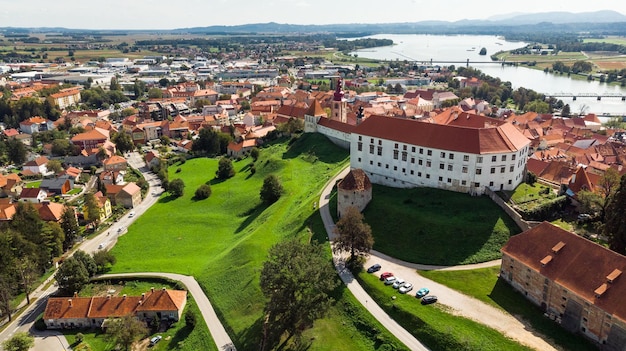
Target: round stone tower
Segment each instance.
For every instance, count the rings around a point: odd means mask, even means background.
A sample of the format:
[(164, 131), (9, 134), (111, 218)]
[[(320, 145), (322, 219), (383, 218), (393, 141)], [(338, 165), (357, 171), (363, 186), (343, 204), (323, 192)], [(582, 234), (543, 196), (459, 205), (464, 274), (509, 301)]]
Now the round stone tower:
[(349, 207), (353, 206), (362, 212), (365, 208), (372, 198), (372, 185), (366, 173), (361, 169), (353, 169), (338, 183), (338, 193), (337, 197), (338, 205), (337, 204), (338, 217), (341, 217)]

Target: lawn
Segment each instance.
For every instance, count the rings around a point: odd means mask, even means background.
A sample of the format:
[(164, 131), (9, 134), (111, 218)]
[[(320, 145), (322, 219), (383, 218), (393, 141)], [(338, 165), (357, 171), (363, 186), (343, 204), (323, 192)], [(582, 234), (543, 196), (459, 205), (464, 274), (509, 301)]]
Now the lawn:
[[(455, 316), (447, 312), (443, 306), (439, 304), (422, 306), (413, 294), (399, 294), (389, 286), (383, 285), (376, 276), (362, 272), (356, 277), (370, 295), (391, 317), (432, 350), (445, 351), (470, 350), (493, 351), (506, 350), (531, 350), (504, 336), (498, 331), (466, 318)], [(392, 296), (396, 297), (395, 301)]]
[(517, 234), (520, 230), (504, 211), (487, 197), (473, 197), (467, 194), (429, 188), (400, 189), (374, 185), (372, 200), (364, 212), (365, 222), (371, 226), (375, 241), (374, 249), (409, 262), (440, 265), (451, 265), (483, 262), (500, 258), (500, 249), (512, 235)]
[(550, 187), (536, 183), (532, 185), (526, 183), (522, 183), (512, 192), (507, 192), (511, 199), (515, 204), (520, 205), (532, 202), (541, 202), (542, 200), (555, 198), (556, 196)]
[(596, 42), (614, 44), (626, 46), (626, 37), (616, 36), (608, 36), (605, 38), (589, 38), (583, 39), (583, 42), (587, 43), (588, 42)]
[(24, 187), (27, 188), (38, 188), (40, 186), (41, 182), (41, 180), (40, 180), (38, 181), (37, 181), (25, 183)]
[[(209, 297), (226, 329), (239, 350), (258, 350), (262, 323), (264, 300), (259, 287), (259, 273), (270, 246), (287, 238), (297, 237), (307, 240), (311, 237), (311, 225), (318, 233), (324, 226), (315, 224), (320, 215), (312, 206), (317, 201), (320, 190), (330, 177), (347, 164), (348, 152), (335, 146), (320, 134), (307, 134), (289, 147), (286, 140), (268, 145), (261, 150), (261, 156), (255, 163), (256, 174), (249, 172), (252, 161), (249, 157), (233, 163), (238, 174), (224, 182), (214, 179), (218, 160), (202, 158), (188, 160), (183, 164), (173, 165), (170, 169), (170, 181), (180, 177), (186, 185), (184, 195), (176, 199), (165, 195), (129, 228), (128, 234), (122, 236), (113, 250), (118, 262), (111, 272), (160, 271), (194, 275)], [(373, 350), (375, 344), (366, 347), (367, 342), (354, 342), (345, 313), (340, 307), (346, 301), (340, 289), (337, 306), (331, 312), (329, 317), (317, 322), (307, 335), (315, 335), (308, 350)], [(268, 207), (260, 202), (259, 193), (264, 177), (272, 173), (278, 175), (286, 191), (279, 201)], [(198, 202), (192, 199), (195, 188), (209, 181), (213, 190), (210, 198)], [(194, 350), (185, 344), (184, 350)]]
[(498, 278), (499, 266), (487, 268), (465, 271), (420, 271), (419, 273), (425, 277), (476, 298), (486, 303), (506, 311), (515, 316), (519, 316), (529, 323), (531, 327), (540, 333), (549, 337), (553, 343), (566, 350), (579, 351), (597, 349), (581, 336), (570, 334), (552, 321), (544, 317), (542, 311), (514, 290), (506, 283)]

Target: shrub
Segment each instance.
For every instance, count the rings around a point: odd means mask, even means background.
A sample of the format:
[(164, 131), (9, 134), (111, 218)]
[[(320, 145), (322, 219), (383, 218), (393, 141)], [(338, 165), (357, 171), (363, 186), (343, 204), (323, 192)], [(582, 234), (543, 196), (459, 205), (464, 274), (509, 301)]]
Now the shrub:
[(268, 204), (271, 204), (275, 202), (280, 198), (284, 191), (281, 183), (276, 175), (271, 174), (267, 176), (264, 180), (264, 182), (260, 192), (260, 197), (262, 201)]
[(175, 172), (178, 173), (179, 173), (183, 170), (179, 167), (178, 167)]
[(235, 170), (232, 164), (231, 160), (225, 157), (222, 157), (219, 161), (218, 165), (218, 169), (216, 173), (217, 178), (222, 179), (227, 179), (233, 177), (235, 174)]
[(196, 316), (194, 311), (190, 309), (188, 309), (185, 313), (185, 317), (184, 315), (186, 326), (191, 329), (192, 329), (195, 327), (196, 323)]
[(256, 168), (255, 165), (253, 165), (250, 167), (250, 171), (253, 176), (256, 172)]
[(205, 199), (211, 196), (212, 191), (210, 185), (204, 184), (202, 184), (196, 189), (195, 194), (195, 198), (199, 200)]
[(168, 186), (168, 190), (172, 196), (173, 195), (175, 197), (179, 197), (183, 195), (184, 193), (184, 189), (185, 185), (182, 179), (178, 178), (171, 181)]
[(258, 158), (260, 154), (260, 152), (258, 148), (255, 147), (250, 150), (250, 155), (255, 162)]

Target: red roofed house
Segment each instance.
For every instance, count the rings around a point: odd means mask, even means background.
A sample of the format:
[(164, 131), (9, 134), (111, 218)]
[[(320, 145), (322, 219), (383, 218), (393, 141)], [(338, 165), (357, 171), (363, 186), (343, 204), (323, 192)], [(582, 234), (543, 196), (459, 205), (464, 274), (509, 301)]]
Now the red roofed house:
[(28, 162), (24, 164), (23, 168), (23, 172), (27, 171), (32, 173), (33, 174), (40, 174), (44, 175), (48, 172), (47, 167), (47, 163), (50, 161), (44, 156), (40, 156), (35, 159)]
[(232, 157), (237, 157), (241, 156), (250, 150), (257, 145), (257, 139), (248, 139), (238, 143), (230, 142), (227, 148), (228, 155)]
[(96, 149), (100, 146), (104, 145), (109, 138), (109, 132), (105, 130), (98, 128), (82, 133), (78, 134), (71, 138), (71, 142), (75, 145), (79, 146), (83, 150), (91, 150)]
[(33, 204), (33, 206), (38, 212), (41, 219), (45, 221), (58, 222), (61, 220), (64, 209), (64, 205), (59, 203), (44, 201), (45, 202)]
[(35, 116), (27, 119), (21, 122), (20, 123), (20, 130), (24, 133), (29, 134), (33, 134), (33, 133), (46, 131), (54, 129), (54, 125), (52, 121), (46, 119), (39, 116)]
[(501, 250), (503, 254), (500, 273), (500, 277), (536, 305), (540, 306), (547, 316), (559, 324), (568, 331), (581, 334), (601, 345), (603, 350), (623, 350), (626, 343), (626, 305), (623, 300), (626, 295), (626, 278), (621, 276), (626, 269), (626, 257), (609, 250), (602, 246), (544, 221), (539, 225), (511, 238)]
[(187, 292), (182, 290), (169, 290), (164, 288), (160, 290), (150, 289), (152, 290), (139, 296), (129, 296), (125, 295), (113, 297), (110, 295), (98, 297), (82, 297), (74, 296), (70, 298), (54, 297), (49, 298), (45, 309), (43, 318), (47, 328), (53, 329), (102, 327), (106, 319), (123, 317), (131, 315), (142, 321), (149, 322), (154, 319), (176, 321), (180, 320), (183, 311), (186, 304)]
[(20, 200), (24, 202), (39, 203), (43, 202), (47, 197), (47, 193), (44, 189), (38, 188), (23, 188), (20, 195)]
[(126, 160), (122, 157), (115, 155), (103, 161), (104, 169), (106, 171), (119, 171), (126, 170), (126, 169), (128, 165)]
[(12, 220), (12, 219), (16, 212), (16, 204), (11, 202), (12, 201), (8, 198), (4, 198), (0, 199), (0, 221), (7, 221)]
[(0, 195), (7, 197), (17, 197), (22, 190), (23, 182), (21, 178), (17, 174), (13, 173), (8, 173), (10, 174), (4, 175), (0, 174)]

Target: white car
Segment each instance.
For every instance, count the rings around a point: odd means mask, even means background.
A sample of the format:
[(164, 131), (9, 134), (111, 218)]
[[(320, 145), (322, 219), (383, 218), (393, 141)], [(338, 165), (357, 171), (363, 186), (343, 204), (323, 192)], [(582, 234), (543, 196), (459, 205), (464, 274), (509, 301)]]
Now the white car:
[(407, 293), (413, 289), (413, 285), (411, 283), (407, 282), (405, 283), (399, 288), (399, 292), (403, 294)]
[(103, 249), (106, 245), (106, 243), (100, 243), (98, 247), (98, 249)]
[(385, 277), (384, 283), (385, 285), (389, 285), (393, 284), (396, 279), (396, 277), (394, 276), (390, 276), (386, 278)]
[(397, 278), (394, 282), (393, 284), (393, 288), (396, 289), (397, 289), (402, 286), (405, 282), (405, 280), (401, 278)]
[(162, 339), (162, 336), (158, 335), (150, 339), (150, 345), (153, 346), (157, 343)]
[(135, 211), (132, 211), (130, 212), (128, 217), (131, 218), (135, 216)]

